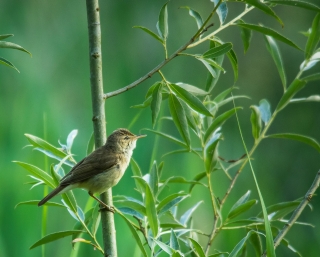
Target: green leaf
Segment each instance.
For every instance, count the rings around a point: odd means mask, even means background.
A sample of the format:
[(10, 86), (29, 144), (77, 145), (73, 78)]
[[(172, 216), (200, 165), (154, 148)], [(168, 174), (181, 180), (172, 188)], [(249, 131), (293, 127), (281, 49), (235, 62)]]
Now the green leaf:
[(9, 42), (4, 41), (0, 41), (0, 48), (7, 48), (19, 50), (27, 53), (31, 56), (33, 55), (28, 51), (19, 45)]
[(94, 134), (93, 131), (88, 142), (87, 147), (86, 154), (87, 156), (92, 153), (95, 149), (95, 143)]
[(294, 98), (290, 100), (290, 103), (294, 103), (307, 102), (320, 102), (320, 95), (311, 95), (311, 96), (304, 98)]
[(224, 100), (226, 96), (228, 96), (234, 89), (238, 89), (239, 88), (232, 86), (234, 87), (231, 87), (225, 90), (218, 95), (212, 100), (217, 103), (218, 103)]
[[(132, 158), (131, 158), (130, 162), (132, 171), (134, 176), (138, 177), (142, 177), (142, 173), (140, 168), (136, 161)], [(138, 190), (141, 194), (145, 192), (145, 188), (144, 183), (143, 184), (140, 180), (136, 180), (135, 178), (135, 183)]]
[(175, 250), (180, 250), (180, 247), (178, 239), (173, 229), (171, 229), (170, 242), (170, 247)]
[(320, 18), (320, 13), (318, 13), (315, 17), (313, 21), (310, 35), (309, 35), (305, 50), (305, 59), (308, 59), (313, 55), (316, 48), (318, 44), (320, 37), (320, 28), (319, 24)]
[(199, 257), (204, 257), (206, 256), (204, 252), (204, 251), (201, 246), (198, 242), (191, 238), (188, 239), (191, 241), (191, 242), (194, 248), (193, 250), (196, 252)]
[(213, 59), (200, 57), (196, 59), (202, 58), (200, 59), (202, 59), (207, 63), (213, 68), (217, 68), (215, 69), (222, 71), (224, 73), (226, 72), (224, 68), (222, 67), (216, 62), (213, 60)]
[(271, 55), (275, 63), (278, 70), (278, 72), (280, 76), (284, 90), (285, 92), (286, 88), (286, 76), (284, 68), (282, 59), (278, 46), (276, 42), (273, 38), (269, 36), (265, 36), (267, 48)]
[(148, 255), (140, 238), (136, 230), (128, 219), (120, 212), (117, 213), (124, 219), (124, 220), (127, 224), (131, 232), (137, 243), (137, 244), (139, 247), (144, 257), (148, 257)]
[(9, 37), (14, 36), (13, 34), (2, 34), (4, 35), (0, 35), (0, 40), (2, 40)]
[[(298, 207), (301, 202), (299, 201), (292, 201), (290, 202), (286, 202), (278, 203), (274, 205), (268, 206), (267, 209), (268, 216), (270, 217), (270, 220), (278, 220), (282, 219), (287, 215), (292, 212)], [(261, 217), (262, 215), (262, 213), (260, 213), (256, 216)]]
[(198, 98), (193, 95), (184, 89), (174, 84), (170, 84), (170, 89), (178, 96), (184, 101), (194, 110), (204, 115), (208, 116), (212, 116), (212, 115)]
[(72, 235), (76, 233), (81, 233), (86, 231), (76, 230), (69, 230), (67, 231), (63, 231), (57, 232), (50, 234), (49, 234), (45, 236), (35, 243), (29, 248), (30, 250), (44, 244), (57, 240), (64, 237)]
[(200, 29), (203, 23), (203, 20), (200, 14), (196, 11), (192, 9), (188, 6), (183, 6), (179, 8), (184, 8), (189, 10), (189, 15), (194, 18), (197, 24), (197, 28)]
[[(199, 137), (200, 134), (200, 130), (195, 118), (196, 115), (200, 115), (188, 106), (185, 102), (181, 101), (181, 103), (186, 115), (189, 127), (193, 130), (195, 134)], [(183, 149), (186, 151), (188, 151), (189, 150)]]
[(201, 89), (192, 85), (178, 82), (174, 84), (184, 89), (190, 93), (196, 95), (204, 96), (210, 94), (204, 90)]
[(151, 107), (152, 113), (152, 122), (153, 128), (154, 128), (156, 121), (157, 118), (161, 107), (162, 97), (162, 83), (159, 83), (154, 89), (152, 95)]
[(320, 12), (320, 8), (317, 6), (311, 3), (298, 0), (269, 0), (265, 2), (269, 3), (283, 5), (293, 6), (315, 11)]
[[(217, 73), (213, 68), (209, 62), (205, 59), (201, 58), (195, 58), (198, 60), (202, 62), (205, 66), (213, 78), (216, 78), (217, 77)], [(207, 88), (207, 90), (210, 90), (210, 88)]]
[(159, 135), (165, 138), (170, 140), (171, 141), (187, 149), (188, 147), (185, 143), (181, 141), (170, 135), (157, 131), (145, 128), (141, 130), (144, 130), (149, 131), (157, 135)]
[(287, 105), (297, 92), (298, 92), (305, 86), (306, 82), (298, 79), (295, 79), (288, 88), (284, 94), (281, 98), (276, 108), (276, 111), (280, 111), (281, 110)]
[(114, 200), (114, 204), (115, 203), (122, 205), (126, 207), (128, 207), (146, 216), (146, 207), (141, 203), (137, 201), (136, 200), (136, 199), (130, 197), (126, 197), (126, 199), (124, 200)]
[(219, 132), (219, 129), (218, 129), (213, 132), (211, 137), (207, 140), (205, 145), (204, 148), (204, 159), (206, 170), (207, 173), (211, 172), (217, 163), (218, 159), (218, 154), (217, 150), (218, 144), (221, 139), (221, 133), (217, 133)]
[[(21, 205), (38, 205), (39, 201), (40, 200), (29, 200), (31, 201), (26, 201), (18, 203), (14, 208), (16, 208)], [(43, 205), (48, 206), (61, 207), (65, 208), (65, 206), (61, 204), (53, 202), (47, 202)]]
[(252, 5), (258, 9), (259, 9), (269, 15), (275, 18), (281, 25), (283, 27), (284, 25), (282, 21), (271, 8), (267, 5), (263, 3), (259, 0), (245, 0), (245, 2), (251, 5)]
[(93, 208), (92, 209), (91, 216), (90, 218), (90, 214), (89, 210), (86, 214), (86, 218), (85, 222), (86, 224), (86, 221), (90, 221), (90, 219), (92, 220), (91, 225), (91, 231), (93, 235), (96, 235), (97, 231), (98, 230), (101, 218), (100, 211), (100, 206), (99, 204), (95, 204), (97, 205)]
[(144, 108), (148, 107), (151, 103), (152, 99), (152, 97), (148, 97), (142, 104), (134, 105), (129, 108)]
[(238, 78), (238, 64), (237, 57), (234, 51), (233, 50), (232, 48), (227, 54), (227, 56), (232, 66), (234, 74), (234, 82), (236, 82)]
[[(250, 43), (252, 36), (252, 31), (250, 29), (242, 28), (241, 29), (241, 37), (244, 47), (244, 53), (246, 53), (250, 45)], [(245, 23), (241, 20), (239, 20), (238, 23)]]
[(158, 22), (158, 26), (160, 34), (160, 37), (164, 39), (165, 42), (168, 36), (168, 15), (167, 4), (168, 3), (164, 4), (160, 11), (159, 16)]
[(55, 184), (52, 178), (49, 174), (37, 167), (30, 164), (29, 164), (22, 162), (16, 161), (12, 161), (15, 163), (16, 163), (25, 169), (34, 176), (39, 179), (43, 181), (44, 183), (52, 188), (56, 187), (55, 186)]
[(232, 219), (249, 210), (253, 205), (257, 204), (258, 201), (256, 200), (251, 200), (247, 202), (241, 204), (235, 208), (231, 210), (230, 211), (227, 217), (227, 219)]
[[(228, 12), (228, 10), (226, 2), (222, 2), (222, 0), (217, 10), (216, 11), (217, 14), (219, 18), (221, 26), (223, 24), (227, 16)], [(211, 0), (209, 1), (213, 2), (215, 6), (219, 3), (219, 0)]]
[(210, 137), (213, 132), (216, 131), (217, 128), (223, 125), (224, 122), (234, 115), (237, 110), (241, 109), (241, 107), (237, 107), (237, 108), (232, 109), (220, 115), (214, 119), (212, 123), (209, 127), (205, 133), (204, 138), (203, 138), (205, 143)]
[(170, 195), (164, 199), (158, 204), (157, 208), (156, 208), (159, 215), (169, 210), (174, 206), (178, 204), (182, 201), (186, 199), (190, 195), (183, 193), (177, 193)]
[(180, 134), (189, 148), (190, 148), (190, 136), (186, 117), (185, 112), (179, 100), (175, 95), (171, 94), (170, 93), (169, 102), (169, 107), (171, 115), (176, 126)]
[[(145, 202), (146, 212), (149, 224), (154, 238), (157, 238), (159, 230), (159, 222), (158, 218), (155, 204), (155, 200), (150, 187), (146, 182), (145, 185)], [(145, 181), (142, 179), (141, 179), (141, 180)]]
[[(44, 140), (40, 138), (29, 134), (25, 134), (25, 135), (30, 143), (35, 147), (37, 148), (37, 147), (42, 149), (45, 150), (48, 156), (56, 159), (61, 160), (67, 156), (67, 154), (56, 147), (50, 144)], [(66, 161), (65, 164), (72, 166), (75, 164), (69, 161)]]
[(318, 80), (320, 80), (320, 73), (317, 73), (310, 75), (303, 78), (301, 80), (308, 82)]
[(247, 233), (246, 237), (243, 238), (235, 247), (229, 255), (229, 257), (237, 257), (238, 255), (241, 251), (245, 245), (247, 240), (250, 238), (253, 233), (259, 234), (263, 235), (263, 234), (253, 230), (251, 230)]
[(181, 215), (180, 219), (180, 223), (184, 225), (185, 227), (187, 224), (187, 223), (190, 219), (193, 213), (203, 201), (199, 201), (199, 202), (194, 205), (194, 206), (189, 209), (182, 215)]
[(232, 49), (232, 43), (225, 43), (223, 44), (218, 46), (210, 49), (203, 54), (202, 56), (205, 58), (215, 58), (222, 55), (227, 53), (228, 52)]
[(260, 26), (252, 24), (242, 23), (237, 23), (236, 25), (240, 27), (256, 31), (262, 33), (262, 34), (270, 36), (284, 43), (297, 49), (302, 51), (302, 49), (300, 48), (290, 40), (287, 38), (283, 36), (274, 30), (267, 27), (265, 27), (261, 25)]
[(150, 175), (149, 184), (154, 196), (156, 196), (158, 192), (159, 183), (158, 170), (157, 164), (156, 161), (154, 161), (150, 171)]
[(20, 73), (20, 71), (9, 61), (4, 58), (0, 57), (0, 64), (2, 64), (9, 67), (14, 69)]
[(319, 153), (320, 151), (320, 144), (314, 139), (310, 137), (305, 136), (298, 134), (287, 133), (284, 133), (280, 134), (275, 134), (269, 135), (266, 137), (271, 138), (281, 138), (294, 140), (302, 142), (311, 146), (317, 150)]
[(259, 108), (256, 106), (250, 106), (250, 107), (252, 110), (250, 121), (251, 121), (252, 129), (252, 133), (253, 137), (255, 140), (259, 138), (261, 132), (262, 126), (261, 116)]
[(142, 30), (148, 34), (150, 35), (157, 40), (162, 44), (164, 44), (164, 42), (162, 38), (161, 38), (156, 34), (147, 28), (142, 26), (135, 26), (132, 28), (137, 28)]
[(154, 239), (153, 240), (163, 251), (167, 253), (171, 256), (175, 253), (175, 250), (166, 244), (158, 240)]
[(255, 251), (257, 257), (258, 256), (262, 256), (263, 252), (261, 238), (260, 240), (260, 235), (256, 233), (253, 233), (249, 238), (249, 240), (253, 247)]

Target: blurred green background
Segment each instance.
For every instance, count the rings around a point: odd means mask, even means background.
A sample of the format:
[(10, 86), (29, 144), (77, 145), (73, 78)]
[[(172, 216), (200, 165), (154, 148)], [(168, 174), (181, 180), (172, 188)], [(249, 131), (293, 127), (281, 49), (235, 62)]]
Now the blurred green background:
[[(78, 129), (79, 133), (73, 145), (76, 161), (85, 157), (86, 146), (92, 132), (87, 31), (85, 1), (72, 0), (66, 1), (15, 0), (0, 2), (0, 34), (15, 34), (8, 40), (24, 47), (32, 53), (33, 57), (16, 50), (0, 49), (0, 55), (14, 63), (21, 73), (0, 65), (0, 159), (0, 193), (1, 197), (0, 224), (0, 256), (41, 256), (41, 246), (33, 250), (28, 250), (31, 245), (41, 237), (41, 223), (42, 209), (34, 206), (23, 206), (14, 208), (17, 203), (28, 200), (39, 199), (43, 196), (42, 186), (29, 191), (27, 173), (11, 161), (18, 160), (35, 164), (47, 170), (42, 153), (23, 147), (28, 144), (24, 134), (28, 133), (41, 137), (46, 133), (48, 141), (57, 146), (59, 140), (63, 143), (71, 130)], [(102, 42), (105, 93), (127, 85), (145, 74), (159, 63), (164, 57), (161, 45), (148, 35), (132, 27), (136, 25), (146, 26), (154, 31), (159, 11), (165, 1), (101, 1)], [(312, 148), (301, 143), (275, 139), (263, 141), (255, 153), (253, 165), (267, 205), (297, 199), (306, 193), (320, 167), (319, 154)], [(246, 141), (249, 148), (252, 144), (249, 106), (267, 98), (273, 110), (282, 93), (282, 85), (271, 56), (266, 50), (263, 36), (254, 33), (248, 53), (244, 55), (239, 29), (232, 26), (218, 35), (223, 41), (232, 41), (239, 60), (239, 79), (235, 85), (241, 89), (235, 93), (249, 95), (251, 99), (236, 101), (245, 108), (238, 114)], [(139, 141), (134, 157), (145, 174), (150, 167), (152, 151), (156, 151), (157, 161), (165, 160), (164, 177), (168, 177), (172, 173), (179, 174), (191, 179), (202, 170), (202, 164), (190, 154), (174, 155), (161, 159), (162, 154), (177, 147), (162, 138), (154, 148), (155, 136), (149, 133), (147, 138)], [(308, 135), (320, 141), (320, 103), (291, 104), (281, 112), (271, 128), (270, 133), (290, 132)], [(292, 7), (278, 7), (274, 8), (285, 24), (284, 29), (273, 19), (257, 10), (244, 17), (245, 22), (262, 23), (279, 31), (304, 49), (306, 38), (299, 32), (308, 30), (315, 16), (314, 12)], [(207, 0), (196, 1), (174, 0), (169, 3), (169, 52), (173, 52), (190, 38), (196, 29), (195, 23), (185, 10), (177, 7), (188, 5), (198, 11), (206, 18), (213, 5)], [(129, 107), (143, 102), (148, 87), (161, 78), (156, 75), (131, 91), (109, 99), (106, 104), (107, 129), (108, 133), (120, 127), (127, 127), (140, 110)], [(312, 199), (313, 210), (306, 209), (298, 220), (313, 223), (315, 228), (296, 225), (291, 229), (287, 237), (292, 245), (306, 257), (318, 256), (320, 249), (320, 205), (318, 196)], [(201, 63), (186, 57), (178, 57), (164, 68), (163, 73), (170, 82), (184, 82), (203, 88), (206, 80), (206, 71)], [(181, 206), (182, 211), (201, 199), (205, 202), (195, 213), (195, 226), (209, 233), (211, 229), (213, 217), (208, 193), (204, 188), (196, 187), (192, 195)], [(237, 159), (244, 153), (235, 119), (235, 117), (223, 126), (224, 140), (220, 146), (221, 156), (227, 159)], [(115, 216), (119, 256), (132, 256), (135, 251), (135, 244), (130, 232), (122, 220)], [(279, 42), (289, 83), (294, 78), (303, 59), (303, 53)], [(224, 213), (242, 195), (248, 190), (252, 190), (252, 198), (258, 198), (250, 170), (246, 167), (225, 206)], [(49, 221), (47, 233), (71, 229), (75, 222), (64, 209), (49, 207)], [(212, 247), (225, 251), (232, 251), (225, 246), (235, 245), (245, 234), (245, 230), (232, 233), (222, 232)], [(69, 237), (46, 245), (46, 256), (69, 256), (72, 250)], [(136, 195), (130, 167), (121, 181), (114, 189), (114, 194)], [(216, 94), (233, 85), (233, 74), (230, 63), (225, 59), (224, 66), (228, 73), (222, 75), (213, 93)], [(221, 171), (213, 173), (213, 185), (216, 195), (222, 198), (229, 182)], [(131, 129), (135, 134), (143, 128), (151, 128), (151, 111), (146, 108)], [(297, 96), (307, 96), (319, 93), (319, 82), (312, 82)], [(243, 10), (244, 4), (231, 3), (227, 21)], [(177, 132), (170, 121), (160, 121), (161, 130), (177, 136)], [(94, 251), (90, 246), (85, 245), (80, 248), (80, 256), (100, 256), (100, 252)], [(75, 193), (83, 207), (88, 199), (88, 194), (78, 189)], [(281, 245), (277, 250), (278, 256), (297, 256)], [(190, 51), (196, 53), (202, 53), (209, 47), (206, 43)], [(188, 190), (186, 186), (173, 186), (167, 189), (169, 193), (175, 190)], [(252, 209), (252, 216), (261, 210), (259, 204)], [(162, 106), (164, 114), (169, 113), (165, 102)], [(215, 19), (214, 30), (220, 23)], [(313, 70), (320, 70), (318, 64)]]

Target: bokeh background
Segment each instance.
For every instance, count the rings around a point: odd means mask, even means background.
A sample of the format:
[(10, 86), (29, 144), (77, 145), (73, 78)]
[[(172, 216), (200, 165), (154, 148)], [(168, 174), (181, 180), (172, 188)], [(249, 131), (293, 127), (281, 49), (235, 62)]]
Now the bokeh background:
[[(24, 147), (28, 143), (23, 134), (28, 133), (45, 138), (54, 145), (58, 145), (58, 139), (63, 143), (71, 130), (78, 129), (79, 133), (74, 142), (73, 151), (78, 161), (85, 156), (86, 146), (92, 132), (87, 31), (85, 1), (72, 0), (66, 1), (14, 0), (0, 2), (0, 34), (15, 34), (7, 40), (19, 44), (32, 53), (32, 58), (23, 52), (7, 49), (0, 49), (0, 55), (14, 63), (21, 72), (0, 65), (0, 194), (1, 198), (0, 221), (0, 256), (41, 256), (41, 247), (29, 251), (30, 246), (41, 237), (41, 208), (33, 206), (22, 206), (15, 209), (17, 203), (28, 200), (39, 199), (43, 196), (43, 187), (29, 190), (27, 173), (11, 161), (18, 160), (35, 164), (47, 170), (43, 154)], [(119, 1), (101, 1), (101, 13), (104, 86), (106, 93), (127, 85), (140, 77), (157, 65), (163, 58), (162, 46), (148, 35), (132, 27), (137, 24), (154, 30), (159, 11), (165, 1)], [(254, 168), (267, 205), (297, 199), (306, 193), (320, 167), (319, 153), (303, 143), (274, 139), (263, 141), (254, 155)], [(248, 95), (251, 99), (236, 101), (245, 108), (238, 114), (248, 147), (252, 145), (249, 105), (258, 104), (263, 97), (269, 101), (273, 110), (282, 93), (282, 85), (271, 56), (266, 49), (263, 37), (254, 32), (249, 51), (244, 55), (239, 28), (231, 27), (217, 35), (223, 40), (233, 42), (239, 61), (238, 94)], [(153, 150), (158, 162), (165, 161), (163, 177), (168, 177), (171, 173), (180, 174), (190, 179), (202, 170), (202, 164), (189, 154), (174, 155), (161, 159), (162, 154), (177, 147), (163, 138), (155, 145), (155, 136), (148, 132), (148, 137), (138, 142), (134, 156), (144, 173), (149, 171)], [(293, 132), (311, 136), (320, 141), (320, 103), (304, 103), (291, 105), (279, 114), (269, 133)], [(305, 46), (306, 38), (299, 32), (308, 30), (315, 16), (314, 12), (292, 7), (277, 6), (275, 10), (285, 23), (284, 29), (273, 19), (257, 10), (243, 17), (246, 22), (259, 23), (272, 27), (288, 37), (301, 47)], [(174, 0), (169, 3), (169, 52), (173, 52), (190, 38), (196, 29), (195, 22), (181, 6), (189, 5), (206, 17), (212, 8), (212, 3), (207, 0), (196, 1)], [(108, 133), (120, 127), (127, 127), (140, 110), (129, 107), (143, 102), (148, 87), (161, 78), (156, 75), (134, 89), (107, 101), (106, 106), (107, 128)], [(298, 220), (314, 224), (315, 228), (297, 225), (291, 229), (287, 237), (292, 245), (306, 257), (318, 256), (320, 249), (319, 215), (320, 211), (319, 196), (312, 199), (313, 210), (306, 209)], [(169, 81), (190, 83), (203, 89), (207, 72), (201, 63), (186, 57), (179, 57), (162, 70)], [(207, 191), (197, 186), (190, 197), (182, 204), (180, 212), (200, 200), (205, 200), (194, 216), (195, 226), (209, 233), (212, 225), (212, 212)], [(234, 117), (223, 126), (224, 140), (220, 147), (221, 155), (228, 159), (237, 159), (244, 153), (235, 119)], [(134, 240), (124, 222), (116, 215), (116, 224), (119, 256), (132, 256), (136, 250)], [(250, 170), (246, 168), (240, 177), (224, 209), (225, 214), (236, 200), (248, 190), (252, 190), (252, 198), (258, 198)], [(279, 42), (289, 83), (294, 78), (303, 59), (303, 53)], [(63, 208), (49, 208), (49, 222), (46, 233), (71, 229), (75, 222)], [(72, 252), (69, 237), (47, 245), (46, 256), (69, 256)], [(224, 232), (218, 236), (213, 247), (225, 251), (232, 251), (225, 245), (235, 245), (245, 234), (244, 230), (232, 234)], [(114, 194), (136, 195), (130, 167), (121, 181), (113, 190)], [(224, 66), (228, 73), (222, 75), (213, 93), (216, 94), (233, 85), (233, 74), (230, 63), (225, 59)], [(213, 174), (213, 186), (217, 196), (223, 197), (228, 185), (226, 177), (220, 171)], [(131, 128), (135, 134), (143, 128), (151, 128), (151, 112), (149, 108), (144, 110)], [(312, 82), (297, 95), (306, 96), (319, 93), (319, 82)], [(170, 121), (162, 120), (160, 124), (162, 131), (178, 136), (177, 132)], [(227, 20), (238, 14), (245, 6), (240, 3), (231, 3)], [(85, 244), (80, 250), (80, 256), (101, 256)], [(76, 195), (83, 207), (88, 199), (87, 193), (77, 189)], [(279, 256), (297, 256), (281, 245), (277, 250)], [(188, 190), (187, 186), (173, 186), (167, 189), (167, 194), (176, 190)], [(205, 43), (190, 52), (203, 53), (209, 45)], [(252, 216), (260, 211), (259, 204), (252, 209)], [(167, 103), (162, 103), (163, 113), (168, 113)], [(214, 30), (220, 23), (215, 19)], [(319, 70), (319, 65), (312, 70)], [(317, 0), (310, 1), (316, 4)]]

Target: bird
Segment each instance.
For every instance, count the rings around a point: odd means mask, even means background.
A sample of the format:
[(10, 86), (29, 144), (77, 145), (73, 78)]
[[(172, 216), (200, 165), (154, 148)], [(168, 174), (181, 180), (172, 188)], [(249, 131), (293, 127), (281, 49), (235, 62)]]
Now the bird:
[(38, 206), (42, 205), (55, 196), (66, 192), (72, 189), (77, 188), (86, 189), (91, 197), (98, 201), (106, 210), (114, 212), (114, 208), (107, 205), (95, 196), (93, 194), (100, 194), (107, 191), (110, 188), (116, 185), (122, 177), (129, 164), (133, 151), (135, 148), (137, 139), (145, 137), (147, 135), (135, 135), (128, 130), (123, 128), (121, 128), (114, 131), (107, 139), (106, 143), (76, 164), (60, 181), (59, 185), (50, 193), (40, 201), (39, 200)]

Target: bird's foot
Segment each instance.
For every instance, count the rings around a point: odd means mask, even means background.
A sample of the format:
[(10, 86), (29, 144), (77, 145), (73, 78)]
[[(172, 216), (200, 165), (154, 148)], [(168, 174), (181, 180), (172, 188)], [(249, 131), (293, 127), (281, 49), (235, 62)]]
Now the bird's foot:
[(104, 211), (108, 211), (113, 213), (114, 215), (115, 211), (115, 208), (113, 206), (109, 206), (105, 204), (104, 205), (100, 205), (100, 207), (99, 212)]

